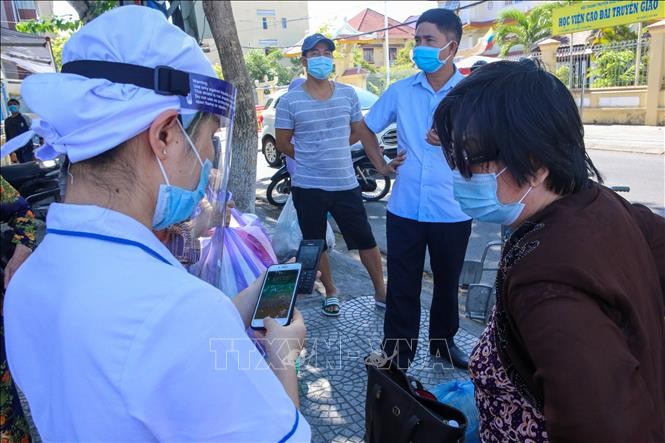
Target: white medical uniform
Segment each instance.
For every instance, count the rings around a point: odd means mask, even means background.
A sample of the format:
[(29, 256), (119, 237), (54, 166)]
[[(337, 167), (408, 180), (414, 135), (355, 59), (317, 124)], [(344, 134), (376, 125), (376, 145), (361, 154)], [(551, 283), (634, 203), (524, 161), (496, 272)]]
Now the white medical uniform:
[(14, 276), (7, 292), (4, 308), (6, 341), (9, 365), (17, 385), (26, 394), (34, 420), (44, 442), (135, 441), (188, 441), (253, 442), (310, 441), (311, 430), (246, 334), (242, 320), (231, 301), (217, 289), (187, 273), (150, 230), (126, 215), (96, 206), (53, 204), (48, 213), (46, 238)]

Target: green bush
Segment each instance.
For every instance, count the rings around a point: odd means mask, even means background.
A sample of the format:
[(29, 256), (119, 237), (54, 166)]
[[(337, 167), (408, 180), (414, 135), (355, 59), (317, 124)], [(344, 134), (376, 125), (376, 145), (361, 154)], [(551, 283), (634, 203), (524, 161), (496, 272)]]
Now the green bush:
[[(626, 50), (618, 51), (608, 50), (599, 54), (593, 59), (594, 65), (589, 72), (593, 80), (591, 86), (596, 88), (605, 87), (626, 86), (634, 84), (635, 74), (635, 53), (631, 50)], [(646, 63), (647, 59), (645, 55), (640, 62), (641, 64), (640, 69), (642, 73), (646, 72)]]
[(558, 79), (563, 83), (568, 86), (569, 81), (570, 69), (568, 65), (562, 65), (557, 69), (555, 74)]

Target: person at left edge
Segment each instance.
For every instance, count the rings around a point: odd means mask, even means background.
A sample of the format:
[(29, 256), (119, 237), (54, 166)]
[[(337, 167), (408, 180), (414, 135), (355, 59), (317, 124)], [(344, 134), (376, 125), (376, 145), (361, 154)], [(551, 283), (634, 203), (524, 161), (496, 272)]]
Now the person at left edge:
[[(20, 102), (14, 98), (10, 98), (7, 103), (8, 110), (10, 111), (11, 115), (4, 120), (6, 139), (8, 141), (30, 130), (32, 122), (29, 116), (25, 115), (20, 112)], [(31, 139), (16, 151), (16, 156), (19, 163), (23, 163), (35, 160), (34, 159), (33, 149), (34, 147), (32, 139)]]
[(10, 369), (18, 388), (24, 392), (41, 438), (48, 442), (79, 441), (213, 441), (217, 442), (310, 441), (312, 431), (299, 411), (295, 358), (306, 333), (301, 314), (296, 311), (291, 325), (284, 327), (266, 318), (265, 349), (270, 368), (245, 332), (259, 293), (258, 283), (231, 299), (212, 286), (188, 273), (152, 232), (187, 219), (204, 194), (213, 155), (213, 134), (219, 130), (223, 112), (190, 109), (181, 99), (187, 94), (192, 77), (215, 88), (224, 87), (196, 42), (153, 9), (133, 5), (112, 9), (79, 29), (64, 46), (62, 73), (35, 74), (24, 80), (22, 92), (26, 102), (43, 120), (33, 122), (33, 130), (45, 138), (45, 146), (36, 152), (40, 159), (65, 153), (71, 165), (64, 204), (53, 204), (48, 212), (46, 237), (19, 269), (9, 284), (4, 306), (7, 352)]

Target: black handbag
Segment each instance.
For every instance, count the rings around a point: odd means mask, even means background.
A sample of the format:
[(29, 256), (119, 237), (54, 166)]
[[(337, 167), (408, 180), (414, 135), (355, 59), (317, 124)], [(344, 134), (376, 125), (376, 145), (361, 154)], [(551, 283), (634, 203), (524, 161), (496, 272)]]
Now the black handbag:
[(389, 360), (385, 362), (378, 361), (374, 358), (368, 357), (365, 361), (368, 377), (365, 411), (365, 443), (463, 443), (467, 420), (462, 412), (448, 405), (436, 401), (434, 396), (424, 390), (421, 383), (398, 368)]

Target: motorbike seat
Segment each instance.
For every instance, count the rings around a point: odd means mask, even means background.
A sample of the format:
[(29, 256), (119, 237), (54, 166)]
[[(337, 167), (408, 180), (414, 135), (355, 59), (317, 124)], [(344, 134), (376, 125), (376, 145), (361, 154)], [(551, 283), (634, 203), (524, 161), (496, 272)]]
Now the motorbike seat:
[(352, 149), (351, 152), (352, 156), (352, 160), (355, 160), (361, 157), (365, 157), (365, 153), (364, 149), (360, 148), (361, 149)]
[(44, 171), (41, 169), (36, 161), (31, 161), (31, 162), (9, 165), (2, 167), (2, 176), (11, 184), (16, 188), (20, 187), (20, 185), (27, 181), (44, 175)]

